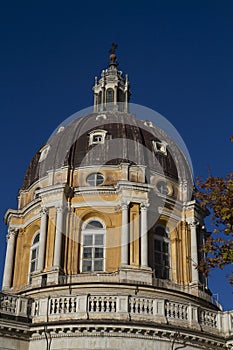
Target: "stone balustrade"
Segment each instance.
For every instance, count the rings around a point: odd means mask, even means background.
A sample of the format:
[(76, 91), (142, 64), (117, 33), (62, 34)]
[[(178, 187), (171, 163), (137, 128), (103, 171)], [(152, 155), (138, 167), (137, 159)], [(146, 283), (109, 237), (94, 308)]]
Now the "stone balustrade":
[(0, 313), (1, 317), (20, 317), (27, 318), (29, 317), (31, 313), (30, 304), (30, 299), (19, 296), (1, 293), (0, 294)]
[(190, 328), (216, 334), (227, 336), (233, 336), (233, 311), (229, 311), (225, 312), (212, 310), (189, 303), (179, 302), (165, 299), (161, 297), (152, 297), (123, 294), (119, 294), (115, 295), (102, 293), (73, 295), (39, 298), (34, 300), (24, 297), (1, 293), (0, 296), (0, 318), (9, 318), (20, 317), (27, 318), (27, 322), (37, 324), (45, 322), (93, 319), (93, 320), (102, 319), (129, 321), (146, 321), (158, 324), (173, 324), (182, 326), (184, 328)]
[(122, 295), (102, 295), (97, 294), (93, 295), (83, 295), (46, 298), (41, 298), (33, 302), (32, 307), (32, 323), (48, 322), (75, 319), (113, 319), (142, 321), (141, 320), (163, 324), (178, 324), (186, 328), (209, 331), (211, 333), (219, 333), (229, 335), (233, 334), (233, 312), (224, 312), (207, 309), (187, 303), (182, 303), (175, 301), (171, 301), (161, 298), (151, 298), (138, 296)]

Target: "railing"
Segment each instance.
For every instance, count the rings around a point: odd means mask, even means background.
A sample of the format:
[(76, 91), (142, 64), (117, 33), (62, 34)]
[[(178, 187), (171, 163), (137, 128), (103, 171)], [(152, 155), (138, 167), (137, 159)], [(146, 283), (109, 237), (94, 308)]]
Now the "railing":
[(175, 324), (184, 328), (190, 328), (220, 335), (229, 336), (233, 336), (233, 311), (224, 312), (201, 307), (194, 304), (182, 302), (175, 300), (167, 300), (161, 297), (143, 296), (139, 295), (117, 294), (119, 295), (101, 293), (73, 295), (50, 297), (45, 297), (34, 300), (31, 307), (30, 298), (1, 293), (0, 296), (0, 318), (6, 318), (23, 317), (33, 323), (38, 324), (45, 322), (79, 320), (91, 319), (96, 320), (106, 319), (128, 321), (132, 320), (140, 322), (148, 320), (149, 324), (155, 323), (164, 324)]
[(130, 297), (129, 302), (129, 313), (143, 315), (153, 315), (153, 299), (144, 298), (134, 297)]
[(105, 313), (115, 313), (116, 311), (117, 297), (107, 296), (89, 296), (88, 303), (88, 311), (92, 313), (92, 312)]
[(167, 301), (165, 305), (165, 313), (166, 317), (177, 320), (184, 320), (184, 321), (188, 320), (188, 305), (172, 302)]
[(18, 317), (29, 318), (29, 317), (31, 313), (30, 305), (30, 301), (29, 299), (14, 295), (8, 294), (0, 293), (0, 314), (2, 318), (11, 318)]
[(205, 331), (228, 334), (233, 334), (233, 312), (224, 312), (207, 309), (189, 303), (185, 303), (158, 298), (126, 295), (116, 295), (93, 294), (89, 295), (84, 295), (44, 298), (34, 301), (32, 309), (32, 319), (33, 323), (47, 322), (51, 321), (77, 319), (102, 319), (141, 320), (152, 322), (157, 322), (167, 324), (172, 324), (176, 323), (186, 328), (190, 327), (199, 330), (204, 327)]
[(217, 318), (218, 314), (219, 313), (206, 310), (200, 309), (199, 318), (200, 324), (207, 327), (213, 328), (217, 328)]

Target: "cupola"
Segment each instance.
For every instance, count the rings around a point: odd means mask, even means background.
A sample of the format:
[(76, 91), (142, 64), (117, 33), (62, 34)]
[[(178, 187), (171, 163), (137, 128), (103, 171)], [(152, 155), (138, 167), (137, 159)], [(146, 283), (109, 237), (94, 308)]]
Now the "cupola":
[(123, 76), (123, 73), (117, 69), (118, 65), (117, 59), (115, 51), (117, 46), (114, 42), (109, 51), (110, 53), (108, 67), (107, 69), (102, 70), (101, 77), (98, 81), (98, 77), (95, 77), (95, 84), (93, 88), (94, 94), (94, 111), (99, 112), (111, 110), (122, 112), (128, 112), (128, 107), (130, 96), (130, 85), (128, 79), (128, 75)]

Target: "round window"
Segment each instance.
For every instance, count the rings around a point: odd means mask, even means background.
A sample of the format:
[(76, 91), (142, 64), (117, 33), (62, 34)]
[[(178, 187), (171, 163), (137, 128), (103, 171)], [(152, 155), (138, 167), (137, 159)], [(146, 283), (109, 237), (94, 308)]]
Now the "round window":
[(86, 179), (86, 182), (91, 186), (96, 186), (101, 185), (104, 181), (104, 176), (100, 173), (93, 173), (89, 175), (88, 175)]
[(157, 188), (160, 193), (164, 195), (167, 195), (169, 192), (168, 186), (167, 186), (166, 182), (162, 181), (159, 181), (157, 184)]

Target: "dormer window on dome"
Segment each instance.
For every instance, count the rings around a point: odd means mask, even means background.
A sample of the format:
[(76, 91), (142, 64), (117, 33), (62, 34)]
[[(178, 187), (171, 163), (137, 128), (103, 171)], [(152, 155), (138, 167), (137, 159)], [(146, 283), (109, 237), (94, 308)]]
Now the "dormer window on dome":
[(160, 153), (164, 155), (167, 155), (167, 143), (164, 141), (152, 141), (153, 146), (155, 153)]
[(99, 130), (95, 130), (89, 133), (89, 145), (102, 144), (104, 144), (107, 132), (106, 130), (102, 130), (98, 129)]
[(40, 155), (39, 162), (41, 162), (46, 159), (47, 156), (50, 149), (50, 145), (47, 145), (43, 147), (40, 152), (41, 152)]

